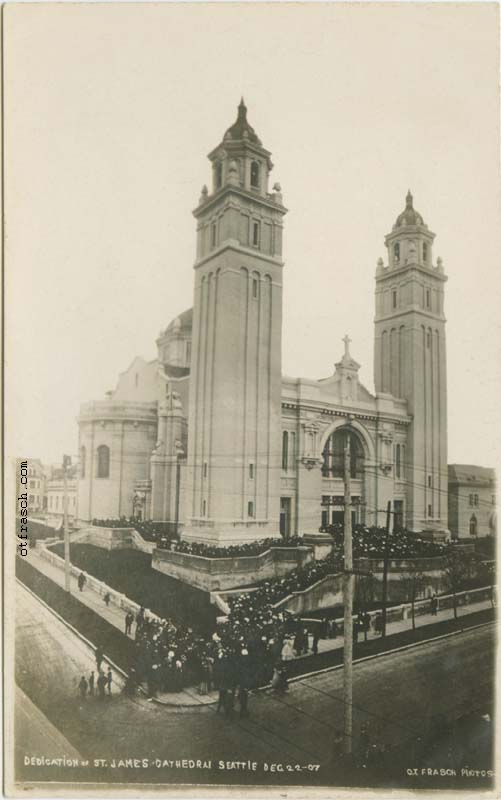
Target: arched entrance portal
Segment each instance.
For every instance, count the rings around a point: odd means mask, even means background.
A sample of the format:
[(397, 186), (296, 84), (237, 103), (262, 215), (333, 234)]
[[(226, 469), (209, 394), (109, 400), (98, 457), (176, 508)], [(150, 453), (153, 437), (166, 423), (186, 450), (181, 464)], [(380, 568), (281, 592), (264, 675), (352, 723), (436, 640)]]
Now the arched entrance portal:
[(352, 525), (363, 521), (363, 504), (366, 456), (363, 441), (357, 430), (344, 428), (333, 431), (328, 437), (325, 443), (322, 454), (322, 500), (321, 525), (324, 530), (331, 525), (342, 525), (344, 521), (344, 457), (345, 445), (348, 437), (350, 444), (350, 475), (352, 483), (352, 499), (354, 506), (352, 513)]

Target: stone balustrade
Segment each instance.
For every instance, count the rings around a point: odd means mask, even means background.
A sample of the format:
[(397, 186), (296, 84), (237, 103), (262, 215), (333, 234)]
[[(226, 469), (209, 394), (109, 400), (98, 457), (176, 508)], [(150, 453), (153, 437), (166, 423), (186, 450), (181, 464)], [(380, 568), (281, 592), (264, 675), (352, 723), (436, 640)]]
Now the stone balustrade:
[[(136, 603), (124, 594), (117, 591), (93, 576), (86, 573), (86, 582), (85, 587), (91, 588), (103, 597), (103, 604), (105, 595), (109, 593), (110, 599), (110, 603), (123, 610), (124, 615), (129, 611), (136, 615), (140, 609), (140, 605)], [(65, 566), (64, 559), (55, 553), (48, 549), (47, 544), (51, 543), (46, 540), (37, 544), (37, 550), (41, 557), (53, 566), (57, 567), (63, 571)], [(82, 570), (70, 563), (70, 573), (72, 577), (77, 578), (81, 574)], [(148, 617), (158, 619), (160, 618), (148, 609)], [(61, 540), (51, 540), (52, 542)]]

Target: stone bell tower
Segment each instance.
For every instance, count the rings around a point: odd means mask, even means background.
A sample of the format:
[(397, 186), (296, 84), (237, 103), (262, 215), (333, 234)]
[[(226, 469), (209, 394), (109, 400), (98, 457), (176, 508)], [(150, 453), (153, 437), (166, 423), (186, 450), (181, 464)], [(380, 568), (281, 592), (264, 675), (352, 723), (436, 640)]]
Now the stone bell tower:
[(413, 206), (413, 198), (409, 190), (406, 199), (406, 207), (398, 217), (391, 232), (384, 238), (388, 252), (388, 267), (379, 260), (376, 276), (375, 352), (374, 369), (376, 391), (406, 399), (412, 418), (404, 465), (407, 488), (405, 518), (409, 530), (439, 532), (447, 529), (447, 422), (446, 351), (444, 304), (444, 287), (446, 280), (441, 259), (433, 263), (432, 248), (435, 237)]
[(269, 193), (268, 185), (272, 164), (269, 154), (247, 120), (247, 110), (242, 98), (236, 121), (226, 132), (221, 143), (209, 154), (212, 170), (212, 191), (204, 186), (194, 215), (197, 220), (197, 253), (196, 257), (190, 390), (185, 539), (226, 545), (279, 535), (281, 444), (281, 334), (282, 312), (282, 220), (286, 211), (278, 183)]

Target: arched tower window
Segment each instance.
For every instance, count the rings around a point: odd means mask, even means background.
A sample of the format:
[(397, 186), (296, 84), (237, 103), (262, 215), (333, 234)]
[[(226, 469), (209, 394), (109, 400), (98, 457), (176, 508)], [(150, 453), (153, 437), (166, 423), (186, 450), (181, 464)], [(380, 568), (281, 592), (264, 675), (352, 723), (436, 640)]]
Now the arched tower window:
[(80, 475), (82, 479), (85, 478), (86, 460), (86, 449), (83, 445), (80, 450)]
[(108, 478), (110, 469), (110, 449), (106, 445), (102, 445), (97, 448), (97, 478)]
[(216, 162), (215, 171), (215, 181), (216, 189), (217, 189), (221, 188), (223, 180), (223, 165), (221, 161)]
[(282, 470), (286, 471), (288, 468), (288, 432), (284, 430), (282, 437)]
[(252, 160), (251, 164), (250, 177), (250, 184), (252, 188), (259, 188), (260, 184), (260, 167), (258, 162)]
[(344, 478), (344, 448), (347, 434), (350, 438), (350, 470), (351, 478), (356, 479), (362, 478), (364, 473), (364, 452), (358, 436), (354, 432), (347, 433), (343, 431), (336, 431), (328, 438), (323, 451), (323, 460), (322, 473), (323, 477)]
[(472, 514), (470, 520), (469, 526), (469, 530), (470, 536), (475, 537), (477, 536), (477, 519), (475, 514)]
[(395, 243), (393, 248), (394, 258), (395, 262), (398, 263), (400, 259), (400, 245), (397, 241), (397, 243)]

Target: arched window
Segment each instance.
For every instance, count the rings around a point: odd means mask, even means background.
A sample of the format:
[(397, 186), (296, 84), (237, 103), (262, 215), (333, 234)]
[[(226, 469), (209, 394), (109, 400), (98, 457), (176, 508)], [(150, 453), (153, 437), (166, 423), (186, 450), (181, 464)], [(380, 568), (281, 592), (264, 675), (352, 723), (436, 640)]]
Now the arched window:
[(400, 444), (397, 444), (396, 447), (395, 463), (396, 473), (396, 477), (399, 478), (401, 477), (401, 448)]
[(428, 250), (427, 243), (424, 242), (423, 245), (423, 262), (425, 263), (427, 262), (428, 254)]
[(82, 479), (85, 478), (86, 460), (86, 449), (83, 445), (80, 450), (80, 474)]
[(102, 445), (97, 448), (97, 478), (108, 478), (110, 469), (110, 449), (106, 445)]
[(394, 244), (393, 253), (394, 251), (394, 259), (396, 263), (398, 263), (400, 259), (400, 245), (398, 242)]
[(346, 436), (349, 435), (350, 439), (350, 468), (351, 478), (358, 479), (363, 478), (364, 466), (364, 452), (358, 436), (351, 432), (348, 434), (343, 431), (336, 431), (328, 439), (324, 448), (323, 457), (322, 475), (325, 477), (344, 478), (344, 451)]
[(470, 520), (469, 526), (469, 530), (470, 536), (475, 537), (477, 536), (477, 519), (475, 514), (472, 514)]
[(250, 177), (250, 181), (251, 187), (255, 188), (259, 188), (260, 171), (260, 167), (257, 161), (252, 161), (251, 164)]
[(282, 438), (282, 470), (286, 471), (288, 468), (288, 432), (284, 430)]

